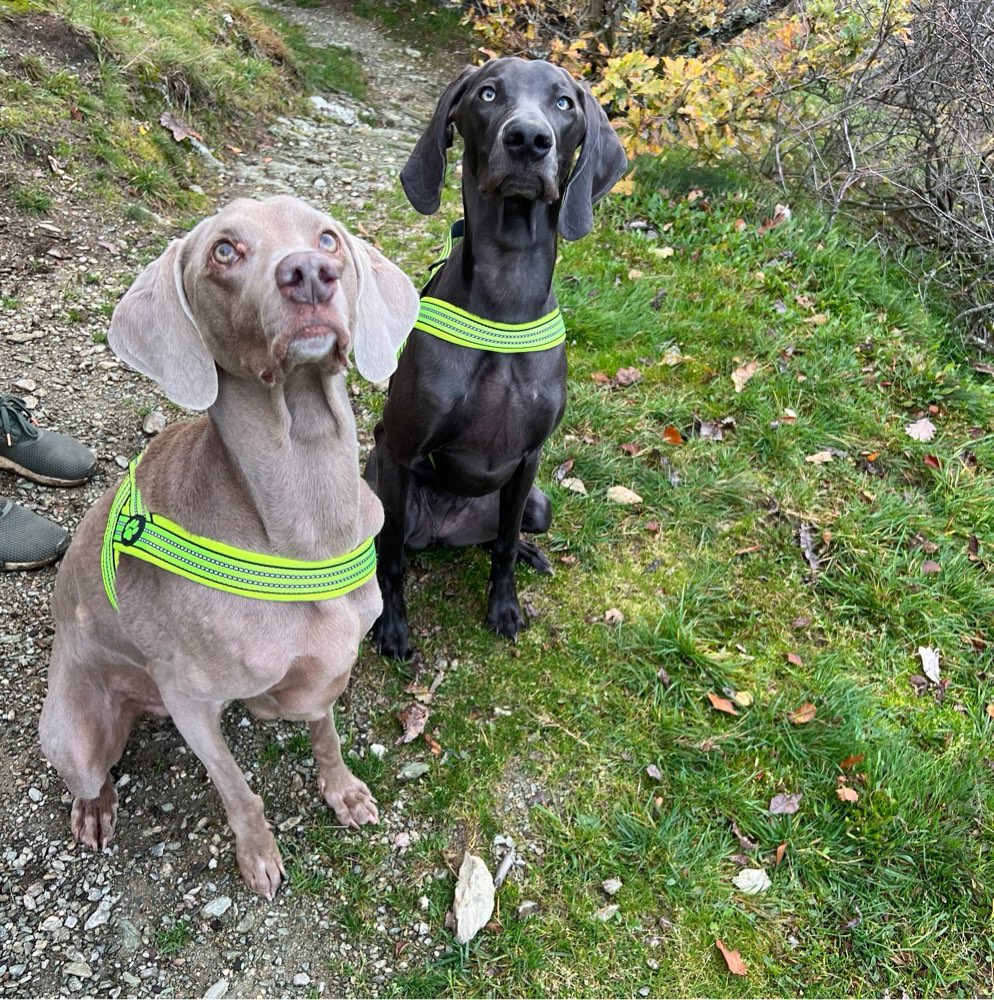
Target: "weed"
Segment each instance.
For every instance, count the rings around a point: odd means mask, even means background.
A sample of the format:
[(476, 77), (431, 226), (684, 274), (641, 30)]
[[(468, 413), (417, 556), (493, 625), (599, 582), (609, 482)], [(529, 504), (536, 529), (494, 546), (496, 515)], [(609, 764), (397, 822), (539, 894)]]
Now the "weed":
[(160, 954), (168, 956), (178, 955), (193, 939), (193, 930), (190, 921), (183, 919), (173, 921), (168, 927), (156, 932), (155, 936), (156, 946)]

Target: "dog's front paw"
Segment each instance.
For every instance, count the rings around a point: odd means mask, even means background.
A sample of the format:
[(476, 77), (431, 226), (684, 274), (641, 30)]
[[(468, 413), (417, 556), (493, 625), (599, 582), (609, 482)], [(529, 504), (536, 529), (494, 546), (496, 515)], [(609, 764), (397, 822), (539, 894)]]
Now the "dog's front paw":
[(413, 652), (410, 643), (409, 628), (406, 619), (395, 616), (388, 616), (384, 613), (376, 622), (371, 631), (372, 640), (376, 649), (381, 655), (400, 662), (405, 662), (412, 658)]
[(268, 900), (272, 900), (281, 881), (286, 875), (281, 855), (274, 837), (268, 828), (236, 837), (236, 855), (241, 874), (248, 887)]
[(353, 829), (366, 824), (379, 822), (377, 803), (366, 784), (359, 779), (343, 766), (339, 771), (332, 775), (319, 777), (319, 788), (325, 800), (334, 812), (338, 820), (342, 825)]
[(114, 785), (108, 775), (97, 797), (92, 799), (75, 798), (71, 809), (71, 831), (77, 842), (96, 851), (107, 847), (111, 840), (115, 831), (118, 802), (118, 796)]
[(512, 640), (516, 640), (518, 633), (528, 625), (523, 616), (517, 600), (491, 601), (488, 608), (487, 627), (498, 635)]

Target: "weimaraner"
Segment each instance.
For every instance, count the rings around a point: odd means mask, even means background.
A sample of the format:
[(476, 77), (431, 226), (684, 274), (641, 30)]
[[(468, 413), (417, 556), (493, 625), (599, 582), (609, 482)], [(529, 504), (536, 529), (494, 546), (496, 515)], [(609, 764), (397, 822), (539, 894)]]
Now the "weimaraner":
[(58, 574), (53, 603), (56, 631), (40, 730), (42, 749), (74, 794), (70, 824), (76, 840), (95, 849), (106, 847), (116, 829), (117, 793), (109, 770), (120, 759), (134, 721), (144, 713), (170, 717), (213, 779), (234, 834), (239, 868), (249, 887), (271, 899), (286, 871), (259, 797), (250, 790), (221, 733), (220, 718), (227, 703), (238, 698), (258, 717), (307, 721), (322, 794), (343, 826), (352, 827), (378, 821), (376, 801), (343, 761), (331, 706), (348, 682), (360, 641), (382, 609), (370, 556), (365, 582), (326, 600), (245, 595), (205, 584), (127, 553), (161, 519), (199, 537), (232, 547), (250, 560), (249, 572), (262, 574), (291, 561), (312, 566), (361, 548), (382, 526), (381, 504), (359, 474), (357, 437), (344, 376), (351, 348), (359, 371), (372, 381), (388, 377), (418, 308), (417, 292), (399, 269), (337, 222), (294, 198), (282, 196), (260, 201), (238, 199), (200, 223), (142, 272), (113, 313), (108, 340), (119, 357), (157, 381), (174, 403), (208, 412), (196, 420), (175, 424), (152, 441), (134, 473), (143, 519), (125, 522), (110, 564), (105, 533), (116, 491), (106, 493), (86, 515)]
[[(418, 327), (400, 357), (365, 473), (384, 505), (385, 523), (378, 541), (378, 571), (385, 608), (372, 633), (381, 653), (401, 661), (412, 655), (403, 587), (406, 553), (432, 543), (492, 545), (487, 624), (497, 634), (514, 639), (524, 624), (515, 586), (515, 565), (520, 559), (547, 573), (552, 568), (537, 546), (519, 535), (547, 531), (552, 518), (548, 498), (533, 486), (544, 443), (562, 419), (566, 400), (566, 355), (552, 280), (557, 253), (557, 233), (570, 241), (586, 235), (593, 226), (592, 207), (628, 168), (625, 153), (604, 112), (588, 90), (560, 68), (542, 61), (502, 58), (466, 70), (443, 92), (431, 121), (419, 139), (400, 177), (409, 200), (421, 214), (438, 210), (453, 125), (464, 140), (462, 187), (465, 234), (424, 288)], [(488, 330), (465, 338), (466, 314), (500, 330), (495, 342)], [(517, 352), (518, 336), (530, 349)]]

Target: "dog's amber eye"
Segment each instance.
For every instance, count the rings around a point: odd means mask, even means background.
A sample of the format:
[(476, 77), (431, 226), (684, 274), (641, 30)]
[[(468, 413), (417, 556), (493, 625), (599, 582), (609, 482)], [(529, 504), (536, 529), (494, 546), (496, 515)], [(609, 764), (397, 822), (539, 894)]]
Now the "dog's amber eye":
[(479, 96), (485, 102), (493, 102), (496, 98), (496, 90), (490, 86), (486, 86), (481, 89)]
[(339, 241), (336, 235), (329, 231), (322, 233), (319, 242), (320, 249), (327, 252), (334, 252), (338, 249)]
[(213, 259), (217, 262), (225, 265), (233, 263), (237, 259), (239, 255), (235, 247), (229, 241), (222, 241), (215, 245), (212, 251)]
[(573, 102), (570, 98), (563, 96), (558, 99), (557, 106), (560, 110), (570, 110), (573, 106)]

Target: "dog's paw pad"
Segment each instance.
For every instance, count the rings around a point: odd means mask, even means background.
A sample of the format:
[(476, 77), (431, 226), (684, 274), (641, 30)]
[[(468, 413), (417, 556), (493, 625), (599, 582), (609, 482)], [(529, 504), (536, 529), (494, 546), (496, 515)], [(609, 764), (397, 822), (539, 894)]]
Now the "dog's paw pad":
[(96, 851), (107, 847), (113, 837), (116, 825), (118, 799), (116, 789), (109, 779), (104, 784), (98, 796), (92, 799), (74, 798), (71, 814), (71, 831), (77, 842)]

